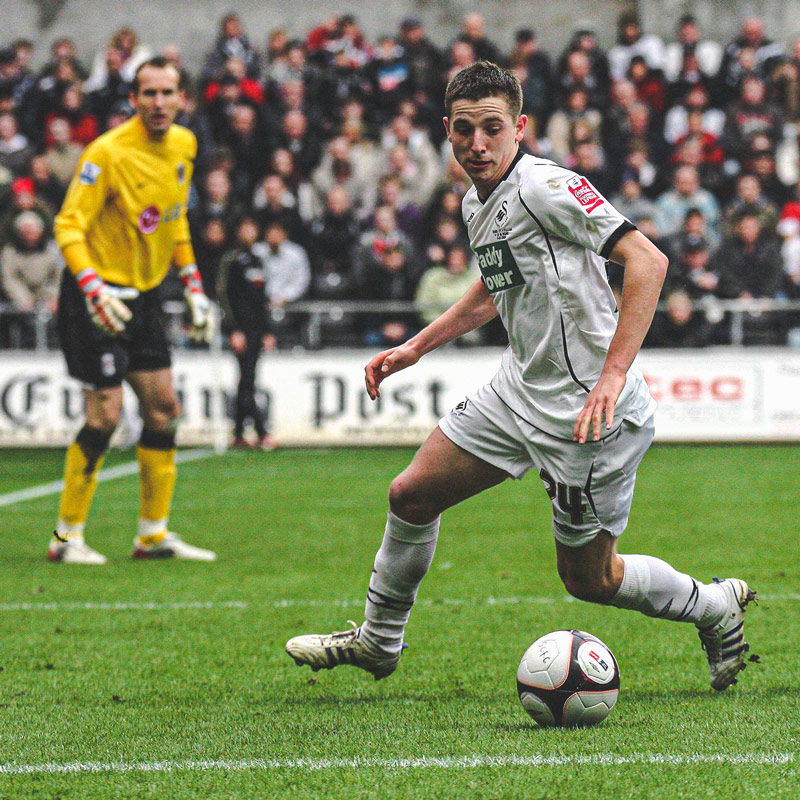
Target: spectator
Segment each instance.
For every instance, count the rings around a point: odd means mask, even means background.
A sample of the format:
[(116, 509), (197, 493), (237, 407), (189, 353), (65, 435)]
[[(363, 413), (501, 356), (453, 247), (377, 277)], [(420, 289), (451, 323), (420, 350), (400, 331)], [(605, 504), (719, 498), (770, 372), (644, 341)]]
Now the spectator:
[[(427, 325), (439, 316), (464, 295), (480, 276), (473, 259), (469, 247), (463, 244), (453, 244), (444, 254), (444, 258), (432, 264), (422, 275), (414, 298), (422, 324)], [(480, 329), (476, 329), (456, 341), (461, 344), (479, 344), (481, 340)]]
[(417, 197), (423, 201), (417, 204), (422, 206), (429, 198), (438, 179), (440, 170), (438, 156), (429, 138), (425, 132), (414, 126), (412, 120), (403, 115), (397, 115), (391, 122), (388, 128), (384, 132), (381, 143), (384, 155), (388, 155), (398, 144), (405, 147), (408, 154), (413, 161), (417, 169), (417, 174), (415, 178)]
[(545, 52), (540, 50), (535, 31), (529, 27), (516, 30), (514, 47), (509, 57), (510, 66), (520, 81), (523, 93), (522, 113), (527, 115), (529, 119), (528, 124), (534, 126), (536, 131), (541, 132), (547, 123), (553, 104), (552, 80), (553, 76), (550, 58)]
[[(588, 95), (584, 86), (574, 85), (565, 97), (564, 106), (551, 116), (547, 126), (546, 133), (550, 146), (551, 156), (554, 160), (563, 165), (567, 163), (572, 149), (578, 142), (588, 140), (596, 144), (600, 143), (602, 116), (599, 111), (588, 106)], [(582, 135), (576, 135), (576, 127), (581, 127)]]
[(179, 83), (180, 87), (187, 93), (195, 94), (195, 89), (194, 82), (191, 75), (184, 64), (182, 52), (179, 46), (175, 43), (170, 43), (165, 46), (162, 51), (162, 56), (178, 70), (180, 76)]
[(719, 205), (711, 193), (700, 187), (697, 169), (690, 166), (682, 166), (675, 170), (672, 188), (659, 196), (656, 201), (659, 213), (657, 220), (658, 230), (662, 236), (668, 236), (679, 231), (690, 208), (698, 208), (702, 213), (710, 230), (717, 236), (721, 220)]
[(396, 114), (399, 104), (404, 99), (411, 98), (412, 90), (411, 71), (403, 49), (390, 35), (384, 35), (379, 40), (375, 58), (365, 66), (364, 74), (373, 124), (384, 126)]
[(2, 113), (0, 117), (0, 165), (9, 170), (14, 177), (27, 174), (34, 151), (26, 136), (19, 131), (17, 121), (12, 113)]
[(48, 238), (41, 217), (32, 211), (24, 211), (14, 218), (12, 237), (0, 253), (0, 266), (2, 277), (2, 288), (10, 302), (12, 311), (23, 312), (24, 316), (12, 321), (10, 331), (12, 343), (18, 346), (32, 347), (34, 342), (33, 320), (26, 315), (40, 307), (52, 314), (56, 312), (60, 277), (63, 265), (59, 249), (53, 240)]
[(680, 105), (676, 105), (669, 109), (664, 120), (664, 136), (667, 142), (671, 144), (688, 133), (688, 117), (691, 112), (698, 111), (702, 114), (703, 130), (719, 138), (722, 134), (725, 122), (725, 112), (719, 108), (710, 108), (708, 92), (703, 84), (696, 84), (689, 88)]
[(35, 194), (35, 186), (33, 180), (28, 177), (18, 177), (11, 182), (11, 201), (0, 219), (0, 247), (12, 239), (14, 232), (14, 227), (17, 216), (22, 212), (31, 211), (39, 216), (44, 226), (46, 240), (52, 238), (53, 224), (53, 216), (42, 201)]
[(242, 196), (250, 196), (256, 182), (264, 176), (269, 168), (270, 152), (269, 139), (264, 126), (260, 125), (256, 110), (248, 103), (237, 103), (232, 110), (228, 137), (226, 142), (233, 158), (232, 177), (236, 193)]
[[(86, 98), (79, 83), (74, 83), (65, 87), (56, 107), (46, 115), (44, 122), (45, 129), (54, 118), (64, 119), (69, 124), (71, 141), (84, 147), (96, 138), (100, 132), (97, 117), (91, 112)], [(49, 147), (53, 143), (45, 137), (45, 148)]]
[(624, 173), (619, 192), (610, 197), (611, 204), (630, 221), (635, 224), (642, 218), (654, 218), (657, 214), (657, 209), (654, 203), (642, 195), (642, 188), (636, 171), (629, 170)]
[(279, 223), (284, 232), (285, 236), (295, 243), (304, 243), (305, 235), (305, 229), (296, 206), (296, 201), (293, 194), (288, 190), (282, 178), (276, 174), (268, 174), (261, 183), (254, 196), (252, 205), (257, 219), (264, 231), (273, 223)]
[(424, 244), (424, 269), (429, 269), (433, 266), (442, 266), (446, 264), (449, 251), (454, 247), (465, 247), (469, 249), (468, 239), (465, 235), (462, 228), (453, 217), (445, 214), (440, 216), (436, 221), (432, 235)]
[(703, 214), (698, 208), (690, 208), (686, 213), (682, 227), (678, 232), (661, 240), (661, 248), (669, 257), (671, 261), (678, 261), (682, 259), (688, 248), (701, 243), (713, 254), (720, 242), (720, 236), (709, 229)]
[(444, 66), (442, 54), (437, 46), (427, 37), (423, 22), (419, 17), (410, 16), (403, 19), (400, 26), (399, 44), (403, 47), (410, 72), (410, 78), (413, 94), (421, 93), (428, 97), (435, 97), (440, 90), (440, 81)]
[(350, 198), (358, 198), (354, 204), (357, 213), (362, 214), (374, 206), (375, 179), (357, 171), (357, 159), (353, 158), (348, 140), (343, 136), (337, 136), (329, 142), (326, 152), (312, 177), (312, 184), (316, 191), (318, 198), (324, 198), (333, 186), (339, 186), (345, 190)]
[(780, 208), (792, 197), (792, 190), (778, 177), (774, 150), (767, 136), (763, 134), (756, 134), (752, 139), (742, 165), (742, 169), (757, 176), (764, 194), (773, 204)]
[(292, 154), (298, 174), (304, 179), (308, 179), (320, 161), (322, 153), (322, 147), (318, 138), (308, 130), (308, 122), (305, 114), (298, 110), (290, 110), (284, 118), (276, 142), (277, 146), (286, 149)]
[[(221, 260), (216, 293), (223, 310), (223, 320), (231, 348), (236, 356), (239, 368), (239, 376), (234, 414), (234, 432), (233, 447), (255, 447), (272, 451), (277, 445), (268, 434), (265, 415), (255, 398), (257, 365), (262, 350), (274, 350), (277, 344), (275, 336), (270, 332), (266, 306), (265, 284), (266, 278), (264, 264), (254, 252), (259, 233), (258, 225), (251, 216), (243, 216), (236, 225), (236, 246)], [(244, 436), (247, 419), (252, 420), (257, 439), (252, 445)]]
[(381, 259), (385, 249), (392, 248), (403, 251), (404, 262), (414, 263), (412, 243), (398, 227), (394, 211), (390, 206), (377, 206), (371, 227), (362, 233), (355, 254), (355, 260), (356, 278), (360, 287), (364, 286), (365, 276), (373, 273), (381, 274)]
[[(478, 60), (473, 46), (470, 42), (458, 39), (450, 45), (443, 83), (446, 84), (456, 74), (470, 64)], [(440, 91), (441, 96), (444, 96), (444, 84)]]
[(301, 245), (287, 240), (287, 231), (279, 221), (272, 221), (266, 228), (263, 240), (253, 245), (252, 251), (261, 261), (264, 267), (266, 286), (266, 292), (271, 313), (271, 318), (276, 336), (282, 329), (287, 336), (293, 331), (285, 315), (284, 306), (288, 303), (301, 299), (310, 287), (311, 273), (307, 253)]
[(782, 45), (767, 38), (764, 33), (763, 21), (756, 17), (750, 16), (743, 21), (739, 35), (726, 46), (719, 72), (720, 83), (724, 86), (733, 89), (737, 87), (743, 71), (741, 57), (743, 52), (752, 53), (752, 66), (745, 67), (762, 76), (768, 76), (781, 61), (783, 52)]
[[(410, 271), (406, 254), (402, 247), (390, 244), (380, 251), (375, 258), (368, 258), (362, 264), (357, 276), (361, 296), (368, 300), (395, 301), (408, 301), (413, 299), (415, 281)], [(378, 315), (368, 315), (364, 321), (364, 343), (373, 346), (394, 346), (406, 340), (413, 330), (406, 314), (384, 312)]]
[(462, 31), (458, 39), (471, 45), (476, 60), (484, 60), (503, 65), (504, 61), (500, 50), (494, 42), (487, 38), (485, 21), (482, 15), (476, 12), (471, 12), (464, 15), (462, 22)]
[(587, 95), (588, 105), (595, 109), (600, 110), (604, 109), (607, 96), (606, 89), (592, 72), (590, 55), (582, 50), (575, 50), (568, 54), (565, 61), (565, 71), (560, 75), (558, 90), (558, 102), (563, 105), (566, 101), (568, 95), (575, 88), (583, 88)]
[(200, 228), (200, 235), (196, 240), (199, 244), (195, 251), (197, 266), (202, 278), (202, 283), (208, 296), (214, 300), (213, 292), (216, 286), (220, 263), (228, 248), (228, 228), (221, 217), (210, 217), (203, 222)]
[[(714, 258), (715, 268), (719, 275), (718, 293), (724, 298), (773, 298), (782, 290), (784, 277), (779, 240), (763, 230), (758, 215), (749, 209), (743, 209), (736, 218), (734, 234), (724, 240)], [(755, 344), (777, 344), (780, 336), (780, 327), (773, 315), (755, 311), (744, 314), (744, 342)]]
[(20, 58), (17, 49), (13, 46), (0, 48), (0, 93), (10, 97), (15, 108), (22, 108), (28, 101), (35, 87), (35, 80)]
[(750, 142), (758, 134), (763, 134), (768, 138), (770, 147), (774, 149), (783, 137), (783, 122), (779, 109), (773, 104), (767, 101), (765, 95), (765, 85), (758, 76), (747, 76), (742, 83), (738, 99), (727, 107), (723, 141), (728, 156), (741, 163), (747, 153)]
[(203, 76), (204, 83), (220, 78), (224, 70), (224, 66), (231, 57), (243, 62), (247, 76), (257, 77), (258, 71), (258, 58), (257, 54), (250, 44), (243, 30), (240, 18), (236, 13), (228, 13), (221, 19), (219, 33), (212, 50), (206, 55)]
[(284, 148), (278, 148), (273, 152), (270, 164), (270, 172), (279, 176), (283, 181), (285, 187), (291, 198), (291, 203), (297, 210), (303, 223), (308, 224), (314, 217), (316, 206), (316, 194), (310, 182), (302, 178), (296, 170), (292, 154)]
[(660, 122), (666, 107), (666, 87), (661, 72), (649, 67), (644, 56), (636, 55), (631, 58), (627, 73), (627, 77), (635, 87), (638, 100), (646, 105)]
[(716, 298), (715, 292), (719, 282), (718, 276), (710, 267), (710, 252), (707, 242), (701, 239), (686, 246), (677, 260), (672, 263), (660, 297), (667, 308), (657, 313), (647, 339), (647, 346), (674, 347), (701, 347), (722, 341), (723, 334), (720, 328), (723, 317)]
[(244, 211), (233, 192), (230, 175), (223, 169), (218, 168), (209, 171), (202, 180), (202, 190), (199, 194), (198, 200), (190, 210), (188, 216), (195, 235), (193, 238), (199, 238), (200, 232), (208, 221), (212, 219), (220, 220), (226, 229), (231, 228), (234, 222)]
[[(388, 206), (393, 210), (398, 227), (412, 242), (417, 243), (422, 233), (422, 214), (420, 208), (406, 201), (403, 193), (402, 182), (394, 175), (383, 175), (378, 182), (378, 196), (377, 201), (380, 206)], [(374, 221), (374, 215), (367, 224), (368, 228)]]
[(88, 96), (87, 108), (96, 116), (99, 125), (103, 130), (107, 129), (107, 121), (113, 110), (120, 103), (128, 102), (129, 95), (133, 84), (122, 77), (122, 71), (124, 64), (124, 56), (121, 50), (110, 46), (106, 52), (105, 70), (94, 82), (88, 81), (83, 85), (83, 90)]
[(611, 77), (615, 80), (621, 79), (626, 75), (632, 58), (638, 55), (644, 57), (647, 65), (650, 69), (664, 71), (664, 48), (663, 41), (657, 36), (653, 34), (646, 34), (642, 32), (638, 15), (633, 12), (624, 12), (618, 18), (618, 42), (609, 52), (608, 57)]
[(781, 109), (784, 120), (796, 124), (800, 119), (800, 38), (796, 38), (792, 43), (790, 55), (787, 59), (776, 65), (772, 71), (767, 77), (769, 92)]
[(47, 130), (47, 140), (51, 143), (45, 152), (45, 157), (54, 176), (65, 190), (74, 173), (83, 149), (77, 144), (71, 141), (69, 125), (66, 120), (56, 117), (51, 120)]
[(34, 184), (34, 194), (40, 198), (52, 214), (58, 213), (66, 193), (66, 187), (53, 174), (46, 157), (40, 154), (32, 157), (30, 167), (30, 177)]
[(670, 82), (676, 82), (685, 68), (685, 60), (687, 55), (691, 55), (695, 62), (695, 69), (701, 74), (704, 81), (710, 81), (715, 78), (719, 70), (722, 58), (723, 48), (718, 42), (708, 39), (703, 39), (696, 18), (690, 14), (685, 14), (680, 17), (677, 27), (677, 40), (666, 45), (664, 53), (664, 71), (666, 79)]
[(86, 82), (86, 91), (90, 92), (107, 85), (109, 74), (108, 52), (114, 50), (118, 54), (120, 61), (118, 68), (118, 77), (124, 82), (132, 84), (136, 71), (141, 64), (151, 58), (153, 54), (149, 47), (139, 43), (137, 33), (129, 27), (122, 27), (112, 35), (107, 48), (97, 53), (94, 59), (89, 76)]
[(591, 82), (589, 85), (590, 93), (593, 102), (599, 103), (598, 108), (603, 110), (607, 105), (611, 84), (608, 58), (606, 54), (598, 45), (595, 33), (591, 23), (582, 20), (577, 26), (569, 42), (559, 59), (556, 71), (560, 82), (569, 70), (569, 55), (574, 52), (581, 52), (589, 58)]
[(223, 85), (230, 85), (234, 82), (238, 89), (237, 101), (243, 100), (257, 107), (263, 104), (265, 100), (264, 88), (260, 81), (247, 73), (247, 66), (241, 58), (231, 57), (225, 61), (218, 78), (211, 79), (207, 84), (203, 94), (205, 104), (211, 104), (219, 94)]
[(327, 193), (325, 207), (321, 215), (311, 223), (309, 253), (312, 265), (312, 296), (321, 299), (348, 299), (354, 297), (354, 288), (352, 274), (353, 257), (360, 235), (360, 229), (347, 190), (340, 186), (334, 186)]
[(766, 234), (775, 235), (778, 218), (778, 209), (762, 193), (760, 182), (756, 176), (745, 172), (737, 177), (735, 193), (732, 199), (725, 209), (723, 233), (727, 236), (733, 235), (736, 223), (740, 216), (742, 211), (746, 209), (758, 216), (762, 231)]

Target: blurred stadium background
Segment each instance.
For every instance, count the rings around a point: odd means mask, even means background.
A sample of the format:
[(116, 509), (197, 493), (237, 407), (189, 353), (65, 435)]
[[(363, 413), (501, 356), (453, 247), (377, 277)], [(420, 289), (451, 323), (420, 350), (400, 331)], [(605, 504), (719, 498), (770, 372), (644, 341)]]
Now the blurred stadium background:
[[(126, 100), (129, 73), (144, 56), (165, 51), (182, 66), (190, 101), (181, 119), (201, 141), (190, 209), (194, 242), (208, 293), (216, 294), (222, 259), (235, 247), (235, 223), (243, 213), (284, 225), (293, 253), (280, 260), (266, 295), (278, 348), (260, 359), (257, 397), (277, 438), (286, 444), (412, 444), (420, 441), (444, 411), (492, 372), (505, 336), (495, 325), (395, 379), (381, 404), (368, 404), (360, 389), (365, 354), (404, 338), (457, 296), (475, 272), (456, 205), (468, 182), (450, 161), (440, 125), (442, 88), (458, 65), (488, 54), (514, 67), (523, 81), (530, 132), (525, 147), (583, 172), (670, 255), (672, 266), (657, 317), (640, 360), (660, 403), (658, 437), (663, 441), (796, 440), (800, 432), (800, 217), (797, 128), (800, 117), (800, 46), (796, 45), (798, 3), (613, 2), (600, 15), (592, 2), (486, 3), (399, 3), (387, 15), (383, 4), (239, 2), (224, 10), (213, 2), (123, 5), (91, 0), (35, 3), (7, 0), (0, 73), (0, 446), (66, 445), (81, 419), (80, 389), (64, 372), (51, 320), (60, 259), (50, 239), (52, 222), (80, 147), (130, 113)], [(183, 445), (227, 442), (237, 366), (226, 341), (231, 321), (210, 351), (189, 346), (179, 283), (165, 285), (164, 304), (176, 350), (176, 381), (184, 404)], [(117, 443), (133, 442), (138, 425), (132, 396)]]

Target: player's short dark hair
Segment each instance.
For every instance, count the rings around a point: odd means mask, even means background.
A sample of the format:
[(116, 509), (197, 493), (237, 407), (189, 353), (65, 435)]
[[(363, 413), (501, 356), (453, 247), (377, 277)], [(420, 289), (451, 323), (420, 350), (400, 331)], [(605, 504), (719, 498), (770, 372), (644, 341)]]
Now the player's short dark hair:
[(477, 61), (458, 72), (449, 82), (445, 94), (445, 108), (447, 116), (451, 115), (453, 102), (458, 99), (479, 100), (487, 97), (500, 96), (506, 99), (510, 112), (515, 120), (519, 117), (522, 107), (522, 89), (518, 78), (509, 70), (488, 61)]
[(139, 93), (139, 74), (144, 68), (151, 67), (162, 69), (167, 68), (173, 68), (178, 76), (179, 89), (181, 88), (182, 78), (180, 71), (175, 67), (174, 63), (165, 57), (160, 55), (149, 59), (143, 62), (136, 70), (132, 84), (131, 92), (135, 95)]

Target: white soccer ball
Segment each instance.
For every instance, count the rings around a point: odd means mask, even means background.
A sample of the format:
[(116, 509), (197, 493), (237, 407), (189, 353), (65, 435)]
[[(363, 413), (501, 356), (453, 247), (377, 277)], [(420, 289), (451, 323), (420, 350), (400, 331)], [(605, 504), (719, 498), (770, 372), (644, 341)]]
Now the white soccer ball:
[(619, 691), (620, 681), (619, 669), (614, 655), (602, 641), (588, 633), (576, 630), (558, 630), (540, 637), (524, 653), (517, 672), (517, 687), (520, 700), (527, 713), (541, 726), (567, 727), (596, 725), (607, 717), (615, 705)]

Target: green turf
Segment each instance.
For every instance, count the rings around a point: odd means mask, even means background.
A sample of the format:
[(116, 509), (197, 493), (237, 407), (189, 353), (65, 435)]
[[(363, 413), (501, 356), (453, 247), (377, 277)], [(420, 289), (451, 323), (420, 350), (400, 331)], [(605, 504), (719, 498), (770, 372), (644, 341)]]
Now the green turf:
[[(172, 761), (173, 771), (113, 770), (90, 774), (0, 774), (0, 798), (407, 798), (697, 797), (800, 798), (800, 713), (795, 646), (800, 634), (800, 582), (797, 577), (798, 447), (658, 447), (652, 448), (640, 470), (631, 523), (620, 549), (657, 555), (700, 578), (744, 576), (765, 598), (748, 616), (748, 638), (763, 661), (744, 672), (738, 686), (720, 695), (710, 690), (703, 656), (692, 626), (649, 619), (630, 612), (568, 601), (555, 572), (547, 497), (537, 477), (505, 484), (446, 513), (437, 554), (406, 634), (410, 645), (396, 674), (381, 683), (350, 667), (316, 674), (297, 668), (283, 652), (284, 641), (295, 633), (342, 629), (348, 618), (361, 619), (366, 579), (383, 527), (387, 486), (411, 455), (404, 450), (238, 452), (181, 465), (172, 523), (189, 541), (219, 551), (217, 564), (135, 563), (128, 558), (136, 517), (138, 482), (134, 476), (100, 484), (87, 539), (110, 558), (104, 567), (52, 566), (43, 559), (57, 499), (51, 496), (1, 508), (0, 765), (150, 764)], [(517, 703), (514, 681), (517, 662), (528, 644), (544, 632), (566, 626), (590, 630), (608, 643), (621, 663), (622, 689), (614, 714), (598, 728), (567, 731), (538, 729)], [(0, 457), (0, 493), (59, 478), (62, 451), (2, 451)], [(76, 608), (85, 603), (212, 604), (209, 608), (180, 607), (138, 611)], [(445, 758), (447, 766), (407, 766), (402, 760)], [(112, 454), (109, 464), (134, 458), (129, 452)], [(464, 766), (459, 757), (478, 758), (479, 766)], [(776, 763), (753, 763), (770, 754)]]

